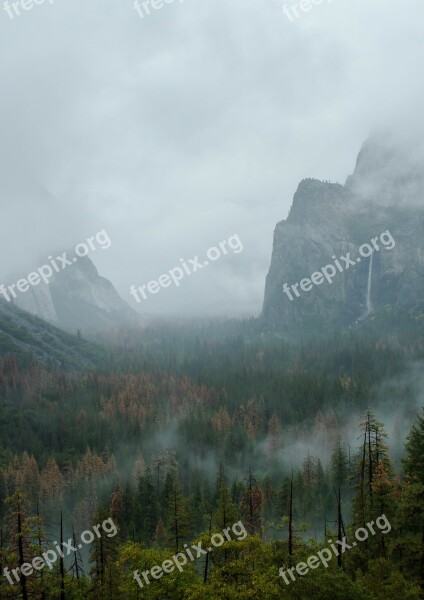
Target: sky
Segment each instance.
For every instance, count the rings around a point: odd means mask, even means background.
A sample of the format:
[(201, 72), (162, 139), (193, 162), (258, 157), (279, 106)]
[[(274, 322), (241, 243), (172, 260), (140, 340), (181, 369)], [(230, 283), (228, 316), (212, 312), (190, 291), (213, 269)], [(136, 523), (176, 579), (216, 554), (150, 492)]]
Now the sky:
[[(25, 10), (15, 1), (19, 16), (9, 7), (13, 20), (0, 0), (0, 125), (1, 279), (8, 284), (14, 272), (24, 277), (48, 255), (60, 253), (105, 229), (112, 242), (110, 248), (89, 254), (102, 275), (110, 279), (124, 299), (143, 314), (200, 315), (259, 315), (271, 256), (274, 225), (287, 217), (298, 183), (306, 176), (343, 183), (353, 170), (359, 149), (370, 133), (380, 128), (421, 129), (423, 120), (424, 5), (421, 0), (410, 0), (402, 5), (394, 0), (327, 0), (288, 19), (279, 0), (175, 0), (140, 16), (131, 0), (46, 0)], [(207, 249), (235, 235), (243, 242), (243, 252), (231, 252), (173, 285), (137, 303), (129, 292), (130, 285), (141, 286), (198, 255), (203, 265)]]

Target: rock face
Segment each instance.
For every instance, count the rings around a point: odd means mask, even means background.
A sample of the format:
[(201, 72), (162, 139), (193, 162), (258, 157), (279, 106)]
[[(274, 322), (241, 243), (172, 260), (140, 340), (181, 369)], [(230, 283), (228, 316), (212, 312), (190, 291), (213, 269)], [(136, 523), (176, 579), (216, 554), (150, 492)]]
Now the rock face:
[(128, 326), (139, 324), (139, 318), (136, 312), (120, 297), (110, 281), (100, 276), (92, 261), (87, 256), (79, 259), (76, 263), (55, 274), (48, 285), (41, 283), (35, 287), (31, 287), (27, 292), (19, 294), (15, 302), (18, 307), (60, 327), (74, 332), (79, 329), (84, 330), (104, 330), (123, 325)]
[[(308, 179), (301, 182), (296, 192), (288, 218), (278, 223), (275, 229), (271, 265), (267, 276), (262, 316), (269, 325), (281, 328), (305, 330), (309, 328), (353, 325), (366, 318), (373, 318), (380, 312), (402, 310), (421, 311), (424, 298), (424, 156), (419, 145), (380, 135), (367, 141), (360, 152), (354, 172), (343, 185)], [(336, 272), (330, 283), (322, 276), (323, 282), (318, 285), (304, 283), (305, 291), (298, 287), (299, 298), (290, 287), (326, 267), (333, 264)], [(367, 242), (374, 251), (369, 257), (361, 256), (359, 247)], [(348, 253), (355, 264), (346, 265), (340, 258)], [(282, 289), (287, 282), (293, 301)], [(373, 247), (372, 238), (379, 245), (379, 251)], [(343, 269), (343, 273), (337, 268), (336, 259)], [(364, 247), (363, 254), (370, 252)]]

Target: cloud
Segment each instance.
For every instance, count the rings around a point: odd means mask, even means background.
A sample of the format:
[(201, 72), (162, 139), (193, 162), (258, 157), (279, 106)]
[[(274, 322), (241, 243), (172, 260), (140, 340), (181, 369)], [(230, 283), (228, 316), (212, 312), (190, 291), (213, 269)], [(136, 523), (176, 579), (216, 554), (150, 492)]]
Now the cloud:
[(237, 232), (246, 248), (234, 261), (222, 260), (174, 290), (164, 290), (140, 308), (147, 312), (219, 313), (260, 312), (275, 223), (286, 217), (299, 180), (307, 176), (343, 182), (353, 169), (359, 147), (373, 129), (397, 124), (414, 129), (422, 120), (423, 83), (418, 68), (424, 55), (422, 1), (411, 0), (406, 8), (391, 0), (322, 3), (292, 23), (284, 15), (280, 0), (186, 1), (170, 3), (140, 20), (130, 0), (115, 3), (54, 0), (54, 4), (44, 3), (12, 20), (4, 12), (0, 17), (1, 78), (4, 92), (0, 99), (2, 176), (1, 193), (2, 210), (7, 226), (0, 248), (10, 268), (23, 268), (37, 257), (70, 246), (105, 227), (114, 242), (110, 251), (94, 258), (101, 273), (113, 280), (123, 297), (132, 303), (129, 285), (146, 283), (178, 264), (180, 258), (189, 258)]

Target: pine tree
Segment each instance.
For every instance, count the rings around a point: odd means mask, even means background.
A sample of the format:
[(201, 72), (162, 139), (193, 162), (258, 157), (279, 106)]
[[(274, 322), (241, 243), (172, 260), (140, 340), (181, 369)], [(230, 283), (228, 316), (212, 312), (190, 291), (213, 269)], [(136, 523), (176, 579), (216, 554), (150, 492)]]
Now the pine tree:
[[(111, 537), (107, 535), (99, 529), (99, 535), (96, 534), (90, 548), (90, 563), (93, 565), (89, 572), (91, 577), (90, 588), (90, 598), (94, 600), (114, 600), (117, 595), (117, 587), (118, 577), (115, 571), (114, 566), (117, 556), (117, 541), (116, 536)], [(93, 525), (100, 524), (110, 518), (107, 510), (103, 508), (98, 508), (94, 515)]]
[(238, 519), (238, 512), (237, 508), (233, 502), (231, 493), (229, 489), (225, 472), (223, 465), (221, 463), (217, 478), (215, 494), (216, 501), (215, 502), (216, 509), (213, 520), (214, 526), (218, 529), (223, 529), (234, 524)]
[(409, 482), (416, 482), (424, 485), (424, 407), (421, 413), (412, 427), (407, 437), (406, 444), (405, 442), (406, 455), (403, 461), (405, 476)]
[(28, 600), (32, 589), (31, 579), (22, 574), (21, 569), (22, 565), (30, 561), (31, 527), (30, 520), (27, 516), (26, 511), (26, 497), (25, 493), (19, 491), (6, 499), (5, 504), (10, 507), (8, 513), (10, 545), (7, 554), (7, 563), (15, 565), (19, 568), (19, 584), (22, 600)]
[(249, 535), (263, 535), (262, 527), (263, 513), (263, 493), (260, 488), (257, 481), (253, 476), (250, 467), (246, 479), (246, 490), (241, 505), (242, 517)]
[(331, 480), (332, 484), (336, 489), (341, 488), (342, 492), (346, 489), (348, 481), (349, 469), (348, 457), (345, 446), (342, 442), (339, 436), (336, 447), (332, 455), (330, 465)]
[(155, 533), (159, 518), (159, 510), (157, 492), (154, 484), (151, 470), (148, 468), (143, 476), (139, 479), (138, 492), (137, 528), (141, 541), (147, 546), (151, 545)]
[(416, 582), (420, 586), (422, 595), (424, 598), (424, 459), (423, 455), (424, 449), (424, 407), (422, 412), (418, 417), (407, 437), (405, 445), (406, 455), (403, 461), (405, 472), (405, 479), (403, 483), (400, 504), (395, 526), (395, 531), (392, 537), (391, 549), (392, 555), (399, 563), (401, 571), (408, 580)]
[[(382, 424), (377, 421), (372, 412), (368, 410), (361, 424), (362, 434), (362, 444), (360, 452), (357, 458), (356, 473), (356, 495), (353, 502), (354, 510), (353, 526), (364, 527), (367, 523), (381, 515), (383, 510), (389, 519), (393, 516), (393, 500), (394, 484), (393, 469), (388, 454), (388, 449), (385, 443), (386, 433)], [(369, 540), (363, 544), (369, 547)]]
[(177, 478), (174, 474), (168, 473), (164, 487), (168, 490), (167, 497), (167, 503), (165, 517), (165, 523), (169, 542), (178, 554), (183, 542), (189, 538), (191, 532), (189, 516), (186, 499), (183, 496), (182, 490)]

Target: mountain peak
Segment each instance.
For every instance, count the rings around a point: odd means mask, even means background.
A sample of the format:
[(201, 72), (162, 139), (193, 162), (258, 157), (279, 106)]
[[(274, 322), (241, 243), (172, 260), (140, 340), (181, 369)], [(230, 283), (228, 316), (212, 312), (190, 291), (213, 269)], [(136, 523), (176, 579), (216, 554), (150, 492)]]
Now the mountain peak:
[(134, 325), (139, 323), (139, 318), (137, 314), (120, 296), (110, 281), (100, 276), (93, 262), (87, 257), (82, 257), (64, 270), (54, 274), (48, 286), (41, 282), (37, 287), (32, 287), (25, 293), (19, 295), (15, 302), (20, 308), (67, 330), (74, 331), (78, 329), (93, 330), (102, 330), (124, 325)]
[(308, 178), (301, 181), (294, 196), (288, 219), (291, 224), (300, 224), (304, 223), (307, 215), (313, 215), (319, 221), (325, 218), (325, 210), (334, 206), (345, 204), (345, 190), (343, 186), (337, 183)]
[[(410, 138), (405, 137), (398, 141), (395, 135), (379, 134), (368, 139), (362, 147), (357, 160), (355, 171), (344, 186), (310, 179), (302, 180), (295, 194), (288, 219), (279, 223), (275, 230), (271, 263), (266, 282), (262, 317), (270, 323), (289, 329), (293, 328), (310, 330), (316, 326), (353, 326), (366, 315), (371, 318), (388, 311), (395, 311), (406, 306), (413, 312), (421, 314), (424, 291), (424, 208), (422, 199), (424, 190), (424, 156), (421, 139), (414, 147)], [(324, 281), (320, 272), (327, 267), (332, 272), (332, 277)], [(363, 245), (370, 249), (372, 253), (359, 254)], [(370, 243), (379, 239), (378, 250)], [(347, 269), (343, 265), (345, 256), (349, 257)], [(392, 237), (393, 243), (384, 243)], [(311, 279), (315, 273), (316, 282)]]

